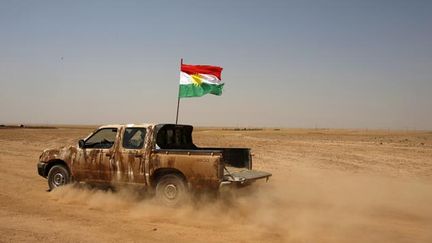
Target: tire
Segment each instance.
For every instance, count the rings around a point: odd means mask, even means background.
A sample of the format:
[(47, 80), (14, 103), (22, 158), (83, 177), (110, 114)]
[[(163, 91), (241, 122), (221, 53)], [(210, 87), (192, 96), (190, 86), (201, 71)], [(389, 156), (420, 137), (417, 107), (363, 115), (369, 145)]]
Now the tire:
[(70, 181), (70, 175), (68, 171), (65, 166), (61, 165), (55, 165), (49, 170), (48, 177), (48, 185), (50, 190), (52, 190), (58, 187), (68, 184)]
[(167, 206), (178, 206), (186, 202), (187, 194), (188, 191), (184, 180), (181, 176), (174, 174), (168, 174), (163, 176), (158, 180), (155, 191), (156, 195), (156, 199), (161, 203)]

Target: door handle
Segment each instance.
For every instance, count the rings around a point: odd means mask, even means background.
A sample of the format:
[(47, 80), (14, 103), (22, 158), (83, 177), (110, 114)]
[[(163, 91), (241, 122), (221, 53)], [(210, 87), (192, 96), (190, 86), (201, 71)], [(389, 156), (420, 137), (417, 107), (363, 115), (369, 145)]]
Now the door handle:
[(105, 156), (109, 157), (113, 154), (110, 153), (106, 153)]
[(144, 156), (141, 154), (135, 154), (135, 157), (138, 158)]

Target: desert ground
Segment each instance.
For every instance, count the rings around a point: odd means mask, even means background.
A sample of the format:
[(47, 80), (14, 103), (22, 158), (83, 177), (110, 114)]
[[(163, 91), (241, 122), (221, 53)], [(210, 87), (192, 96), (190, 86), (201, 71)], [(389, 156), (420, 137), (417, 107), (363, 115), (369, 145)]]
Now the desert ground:
[(158, 205), (154, 200), (128, 189), (115, 192), (93, 188), (69, 186), (49, 192), (46, 180), (37, 174), (36, 164), (43, 149), (75, 143), (90, 133), (95, 127), (75, 127), (71, 126), (50, 129), (22, 128), (0, 128), (0, 242), (216, 242), (432, 242), (432, 131), (350, 130), (324, 129), (278, 129), (244, 130), (205, 128), (197, 129), (193, 138), (198, 146), (252, 147), (255, 169), (270, 171), (273, 175), (270, 180), (258, 182), (248, 188), (234, 191), (219, 199), (203, 199), (178, 208), (169, 208)]

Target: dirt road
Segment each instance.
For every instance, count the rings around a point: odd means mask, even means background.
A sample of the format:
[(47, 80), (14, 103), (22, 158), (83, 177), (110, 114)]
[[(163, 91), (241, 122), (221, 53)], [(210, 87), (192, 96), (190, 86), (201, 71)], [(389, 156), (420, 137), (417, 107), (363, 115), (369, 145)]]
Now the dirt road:
[(195, 133), (194, 139), (199, 146), (251, 147), (254, 152), (254, 168), (270, 171), (274, 175), (268, 183), (257, 183), (253, 187), (236, 192), (236, 198), (214, 201), (205, 199), (180, 208), (163, 208), (150, 199), (144, 199), (136, 192), (125, 189), (115, 193), (108, 191), (70, 186), (48, 193), (46, 180), (37, 175), (36, 164), (41, 151), (45, 148), (75, 143), (93, 129), (68, 127), (55, 129), (0, 129), (0, 242), (35, 241), (52, 242), (56, 241), (67, 242), (222, 242), (432, 242), (432, 132), (411, 132), (299, 129), (247, 131), (200, 129)]

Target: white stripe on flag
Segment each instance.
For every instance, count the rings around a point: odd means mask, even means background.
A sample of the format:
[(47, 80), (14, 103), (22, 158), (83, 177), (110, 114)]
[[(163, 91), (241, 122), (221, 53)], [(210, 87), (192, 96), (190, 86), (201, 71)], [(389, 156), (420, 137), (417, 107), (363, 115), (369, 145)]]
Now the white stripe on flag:
[[(214, 75), (208, 74), (200, 74), (201, 79), (203, 83), (214, 84), (222, 84), (220, 80)], [(191, 75), (188, 74), (184, 72), (180, 72), (180, 84), (188, 85), (193, 83)]]

